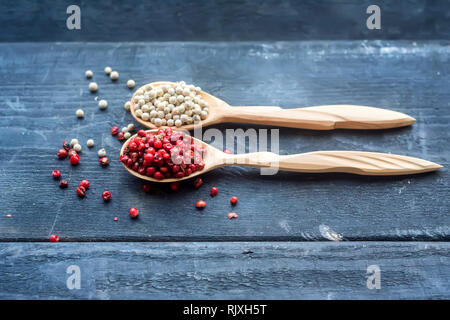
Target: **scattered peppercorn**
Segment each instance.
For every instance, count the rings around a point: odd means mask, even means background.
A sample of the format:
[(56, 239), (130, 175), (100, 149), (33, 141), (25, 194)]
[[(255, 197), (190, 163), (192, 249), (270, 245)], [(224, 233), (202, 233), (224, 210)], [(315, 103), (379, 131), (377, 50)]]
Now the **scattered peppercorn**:
[(236, 205), (238, 201), (238, 198), (235, 196), (234, 196), (230, 198), (230, 202), (232, 205)]
[(177, 182), (172, 182), (170, 186), (171, 190), (173, 191), (177, 191), (179, 188), (179, 183)]
[(104, 68), (104, 70), (107, 75), (108, 75), (112, 72), (112, 68), (108, 66)]
[(52, 173), (53, 178), (55, 179), (59, 179), (61, 176), (61, 172), (58, 170), (53, 170)]
[(61, 189), (62, 188), (67, 188), (68, 186), (68, 181), (66, 180), (61, 180), (59, 185)]
[(80, 152), (81, 152), (82, 148), (82, 146), (81, 145), (77, 143), (77, 144), (74, 145), (73, 148), (77, 153)]
[(116, 80), (119, 78), (119, 73), (116, 71), (112, 71), (110, 74), (110, 76), (111, 80), (115, 81)]
[(76, 189), (76, 193), (77, 193), (79, 197), (84, 197), (86, 194), (86, 188), (82, 186), (78, 186)]
[(143, 191), (147, 193), (150, 192), (151, 188), (150, 184), (144, 184), (142, 187)]
[(131, 79), (127, 81), (127, 84), (128, 88), (132, 89), (133, 88), (135, 87), (135, 81)]
[(119, 128), (117, 126), (113, 126), (110, 131), (112, 135), (115, 135), (119, 133)]
[(68, 153), (66, 149), (62, 148), (59, 151), (58, 149), (57, 155), (59, 159), (65, 159), (67, 157)]
[(49, 239), (50, 242), (59, 242), (59, 236), (55, 234), (52, 234)]
[(90, 185), (89, 181), (86, 179), (84, 181), (83, 179), (80, 183), (80, 186), (85, 187), (83, 188), (88, 189)]
[(117, 138), (120, 142), (121, 141), (125, 139), (124, 134), (123, 132), (119, 132), (117, 136)]
[(86, 143), (86, 145), (90, 148), (92, 148), (93, 147), (95, 143), (93, 139), (88, 139)]
[(75, 155), (79, 154), (73, 149), (70, 149), (68, 152), (68, 156), (70, 157), (74, 155)]
[(214, 197), (218, 194), (218, 188), (216, 187), (212, 187), (210, 193), (211, 196)]
[(81, 109), (77, 109), (76, 112), (76, 116), (79, 118), (83, 118), (84, 116), (84, 111)]
[(102, 197), (104, 201), (109, 201), (111, 199), (111, 195), (110, 191), (106, 190), (102, 193)]
[(79, 163), (80, 159), (79, 155), (77, 154), (75, 154), (71, 156), (69, 160), (72, 165), (77, 165)]
[(227, 215), (229, 219), (233, 219), (238, 217), (239, 216), (235, 213), (231, 212), (232, 213), (228, 213)]
[(107, 166), (109, 163), (109, 159), (105, 156), (101, 158), (100, 157), (99, 161), (102, 166)]
[(128, 101), (124, 104), (124, 109), (129, 112), (131, 107), (131, 103), (132, 102)]
[(73, 146), (79, 143), (78, 139), (75, 138), (71, 140), (70, 144)]
[(99, 149), (98, 152), (98, 157), (101, 158), (105, 156), (106, 156), (106, 151), (103, 147), (102, 149)]
[(87, 70), (85, 73), (86, 78), (92, 78), (93, 74), (94, 73), (90, 70)]
[(200, 201), (197, 201), (195, 206), (197, 207), (195, 208), (202, 209), (206, 206), (206, 202), (202, 200), (198, 200)]
[(98, 90), (98, 86), (96, 82), (93, 82), (89, 83), (89, 90), (92, 92), (96, 92)]
[(131, 208), (129, 211), (129, 213), (130, 217), (134, 219), (134, 218), (138, 217), (139, 213), (139, 210), (136, 208)]
[(69, 151), (71, 148), (70, 144), (66, 141), (63, 141), (63, 148), (67, 151)]
[(108, 104), (106, 100), (103, 99), (99, 101), (98, 106), (101, 110), (103, 110), (107, 108)]
[(201, 188), (200, 187), (203, 183), (203, 182), (202, 178), (196, 178), (193, 184), (195, 189)]

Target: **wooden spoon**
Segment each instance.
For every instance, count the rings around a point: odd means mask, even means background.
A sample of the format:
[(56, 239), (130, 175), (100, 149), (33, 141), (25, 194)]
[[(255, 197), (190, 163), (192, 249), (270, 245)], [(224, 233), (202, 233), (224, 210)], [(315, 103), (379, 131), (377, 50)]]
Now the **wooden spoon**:
[[(207, 150), (204, 159), (205, 166), (203, 170), (195, 172), (189, 176), (178, 179), (173, 178), (161, 180), (156, 179), (142, 175), (130, 169), (124, 165), (125, 169), (135, 176), (142, 179), (154, 182), (170, 182), (179, 181), (195, 177), (217, 168), (225, 166), (246, 166), (258, 168), (269, 168), (278, 165), (278, 169), (282, 171), (287, 171), (311, 173), (321, 173), (332, 172), (349, 173), (363, 175), (402, 175), (415, 174), (432, 171), (443, 167), (438, 164), (417, 158), (405, 156), (381, 153), (354, 151), (321, 151), (289, 155), (280, 155), (270, 152), (259, 152), (243, 154), (227, 154), (204, 142), (194, 138), (194, 142)], [(122, 155), (126, 146), (137, 135), (133, 135), (123, 144), (120, 154)], [(153, 132), (157, 130), (148, 130), (148, 132)]]
[[(208, 104), (209, 113), (208, 117), (200, 122), (203, 127), (219, 123), (230, 122), (248, 123), (266, 125), (304, 129), (321, 130), (329, 130), (341, 128), (346, 129), (383, 129), (407, 126), (412, 124), (417, 120), (407, 115), (399, 112), (383, 109), (365, 106), (345, 105), (331, 105), (299, 108), (293, 109), (283, 109), (277, 106), (247, 106), (231, 107), (225, 102), (201, 90), (200, 94)], [(149, 121), (145, 121), (136, 116), (134, 109), (134, 102), (135, 92), (131, 100), (131, 111), (132, 115), (139, 123), (148, 128), (152, 129), (157, 128)], [(174, 84), (173, 82), (166, 82), (162, 81), (148, 84), (140, 88), (143, 91), (145, 86), (150, 85), (153, 87)], [(179, 129), (192, 130), (195, 124), (180, 126)]]

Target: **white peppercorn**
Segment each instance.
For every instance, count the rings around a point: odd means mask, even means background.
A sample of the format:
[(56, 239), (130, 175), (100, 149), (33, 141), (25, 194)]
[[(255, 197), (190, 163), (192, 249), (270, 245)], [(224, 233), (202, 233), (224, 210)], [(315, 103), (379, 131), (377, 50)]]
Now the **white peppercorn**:
[(129, 132), (130, 132), (134, 131), (135, 127), (136, 126), (132, 123), (129, 123), (127, 127)]
[(93, 147), (94, 145), (94, 140), (92, 139), (88, 139), (86, 143), (89, 148)]
[(112, 68), (108, 66), (104, 68), (104, 70), (107, 75), (108, 75), (112, 72)]
[(103, 110), (107, 108), (108, 104), (106, 100), (103, 99), (99, 101), (98, 106), (99, 108)]
[(123, 127), (121, 130), (121, 132), (125, 133), (129, 131), (128, 128), (129, 127)]
[(131, 106), (131, 102), (129, 101), (128, 101), (124, 104), (124, 108), (126, 111), (130, 111)]
[(131, 89), (135, 87), (135, 81), (131, 79), (127, 81), (127, 87)]
[(106, 151), (103, 147), (102, 149), (98, 150), (98, 155), (100, 158), (106, 156)]
[(77, 111), (76, 109), (76, 116), (79, 118), (83, 118), (84, 116), (84, 111), (82, 109), (78, 109)]
[(71, 140), (70, 143), (73, 147), (74, 145), (79, 143), (78, 139), (75, 138)]
[(96, 82), (90, 82), (89, 85), (89, 90), (92, 92), (96, 92), (98, 90), (98, 86)]
[(77, 143), (77, 144), (74, 145), (73, 148), (75, 151), (80, 152), (81, 152), (82, 148), (82, 146), (81, 145)]
[(86, 78), (92, 78), (93, 74), (94, 73), (90, 70), (87, 70), (85, 73)]
[(116, 71), (112, 71), (110, 74), (110, 76), (111, 80), (115, 81), (116, 80), (119, 78), (119, 73)]
[(129, 132), (125, 132), (124, 134), (124, 138), (127, 139), (129, 139), (131, 137), (131, 133)]

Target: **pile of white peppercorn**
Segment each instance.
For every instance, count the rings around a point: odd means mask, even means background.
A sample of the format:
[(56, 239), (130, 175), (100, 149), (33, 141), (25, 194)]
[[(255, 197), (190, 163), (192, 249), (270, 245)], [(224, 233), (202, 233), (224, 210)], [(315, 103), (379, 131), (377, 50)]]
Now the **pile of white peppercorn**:
[[(200, 96), (201, 88), (193, 85), (188, 85), (183, 81), (177, 83), (152, 87), (151, 85), (147, 85), (137, 90), (134, 96), (134, 109), (136, 116), (145, 121), (149, 121), (157, 127), (164, 126), (174, 126), (179, 127), (183, 125), (196, 123), (207, 118), (208, 114), (208, 103)], [(131, 106), (127, 103), (124, 107), (126, 109)]]

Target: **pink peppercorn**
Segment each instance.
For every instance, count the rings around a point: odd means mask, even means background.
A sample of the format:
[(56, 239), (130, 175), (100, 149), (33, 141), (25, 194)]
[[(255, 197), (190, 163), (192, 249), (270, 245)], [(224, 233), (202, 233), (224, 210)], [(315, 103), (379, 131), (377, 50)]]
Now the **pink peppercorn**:
[(203, 180), (200, 178), (196, 178), (194, 182), (194, 188), (196, 189), (201, 188), (199, 187), (203, 184)]
[(136, 208), (131, 208), (129, 211), (130, 217), (134, 219), (134, 218), (138, 217), (139, 213), (139, 210)]
[(238, 198), (235, 196), (234, 196), (230, 198), (230, 202), (232, 205), (236, 205), (238, 201)]
[(177, 191), (179, 188), (179, 183), (177, 182), (172, 182), (170, 186), (171, 190), (173, 191)]
[(79, 163), (80, 159), (79, 155), (77, 154), (75, 154), (71, 156), (69, 160), (72, 165), (77, 165)]
[(100, 164), (103, 166), (107, 166), (109, 163), (109, 159), (105, 156), (106, 157), (101, 157), (99, 160)]
[(211, 196), (214, 197), (218, 194), (218, 188), (216, 187), (212, 187), (210, 193)]
[(86, 179), (84, 181), (83, 179), (80, 183), (80, 186), (85, 187), (83, 188), (88, 189), (90, 185), (89, 181)]
[(62, 148), (63, 149), (60, 149), (57, 153), (58, 158), (60, 159), (64, 159), (66, 158), (68, 154), (67, 150), (66, 150)]
[(231, 212), (232, 213), (228, 213), (227, 215), (229, 219), (237, 218), (239, 216), (235, 213)]
[(109, 201), (111, 199), (111, 195), (110, 191), (106, 190), (102, 193), (102, 197), (104, 201)]
[(59, 242), (59, 236), (55, 234), (52, 234), (49, 239), (50, 242)]
[(197, 201), (195, 206), (197, 207), (195, 208), (202, 209), (205, 207), (206, 207), (206, 202), (202, 200), (198, 200), (200, 201)]
[(86, 189), (82, 186), (80, 186), (76, 188), (76, 193), (77, 193), (79, 197), (84, 197), (86, 194)]
[(68, 186), (68, 181), (66, 180), (61, 180), (59, 185), (61, 189), (62, 188), (67, 188)]
[(119, 128), (117, 126), (113, 126), (110, 131), (112, 135), (115, 135), (119, 133)]
[(58, 170), (53, 170), (52, 173), (53, 178), (55, 179), (59, 179), (61, 176), (61, 172)]

